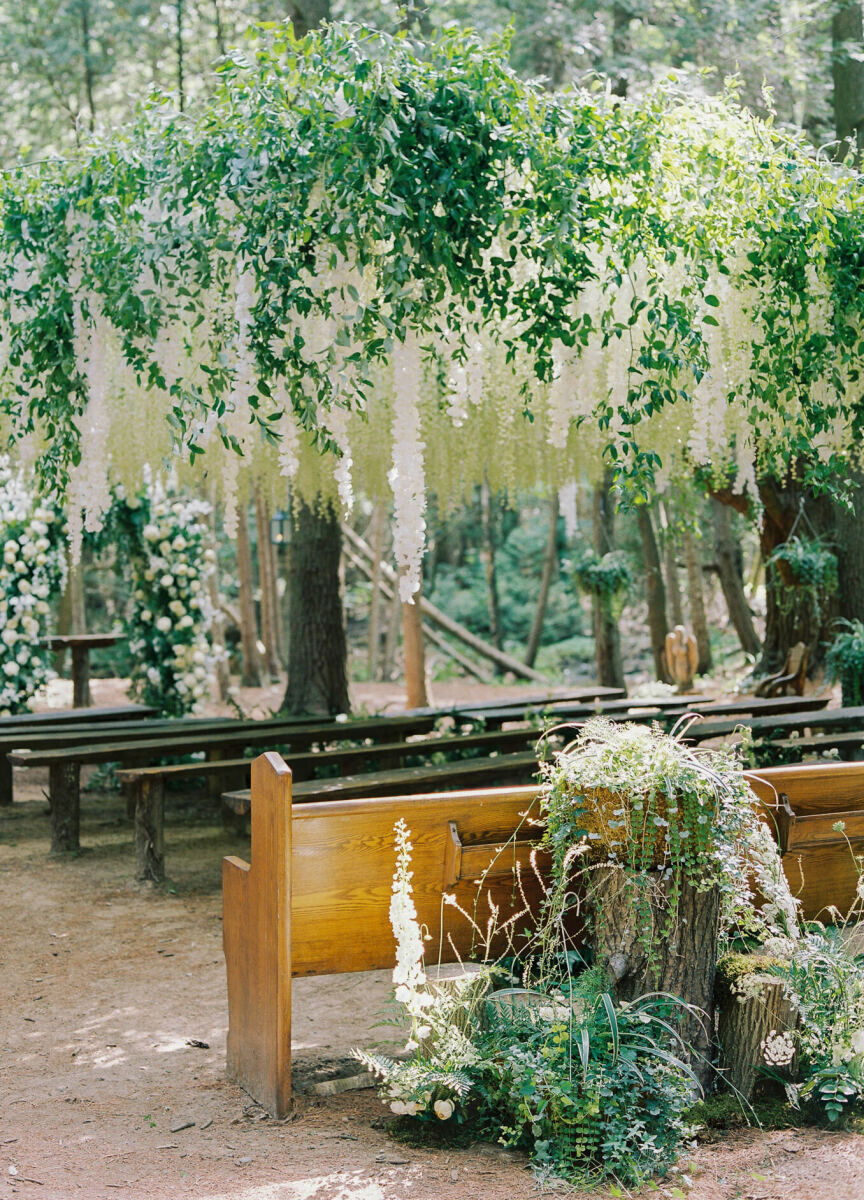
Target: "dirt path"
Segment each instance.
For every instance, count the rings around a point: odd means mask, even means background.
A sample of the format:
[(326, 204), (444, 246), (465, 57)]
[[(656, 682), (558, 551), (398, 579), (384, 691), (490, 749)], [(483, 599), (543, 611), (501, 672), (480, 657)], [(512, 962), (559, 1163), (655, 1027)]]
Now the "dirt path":
[[(167, 849), (172, 884), (159, 892), (133, 883), (131, 833), (118, 795), (84, 794), (81, 857), (64, 860), (49, 859), (46, 809), (37, 772), (29, 772), (16, 785), (16, 803), (0, 815), (0, 1194), (63, 1200), (68, 1198), (152, 1200), (465, 1200), (527, 1200), (539, 1192), (522, 1156), (491, 1144), (449, 1151), (406, 1148), (388, 1139), (386, 1112), (371, 1090), (323, 1098), (300, 1096), (294, 1118), (281, 1124), (270, 1120), (224, 1077), (226, 1006), (220, 911), (220, 862), (224, 853), (246, 854), (249, 847), (228, 837), (214, 821), (211, 804), (168, 793)], [(864, 1139), (853, 1135), (787, 1131), (770, 1135), (740, 1134), (694, 1151), (682, 1163), (682, 1173), (658, 1185), (660, 1194), (710, 1200), (861, 1200), (864, 1195)], [(347, 1055), (352, 1045), (381, 1045), (394, 1038), (390, 1027), (375, 1025), (389, 993), (386, 973), (299, 980), (295, 989), (294, 1044), (300, 1076)]]

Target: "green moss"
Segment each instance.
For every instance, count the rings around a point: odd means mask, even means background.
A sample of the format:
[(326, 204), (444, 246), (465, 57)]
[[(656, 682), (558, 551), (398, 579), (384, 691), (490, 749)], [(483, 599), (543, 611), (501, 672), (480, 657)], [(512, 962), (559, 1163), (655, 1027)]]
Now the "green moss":
[(730, 953), (718, 960), (715, 981), (715, 1001), (721, 1007), (733, 1000), (732, 985), (743, 977), (758, 974), (775, 977), (778, 969), (787, 965), (785, 961), (775, 956), (745, 953)]
[(774, 1096), (755, 1101), (752, 1106), (745, 1104), (732, 1093), (717, 1093), (697, 1102), (684, 1114), (686, 1120), (703, 1130), (733, 1130), (751, 1126), (758, 1126), (764, 1129), (780, 1129), (819, 1124), (818, 1118), (814, 1120), (814, 1114), (806, 1110), (796, 1110), (783, 1099)]

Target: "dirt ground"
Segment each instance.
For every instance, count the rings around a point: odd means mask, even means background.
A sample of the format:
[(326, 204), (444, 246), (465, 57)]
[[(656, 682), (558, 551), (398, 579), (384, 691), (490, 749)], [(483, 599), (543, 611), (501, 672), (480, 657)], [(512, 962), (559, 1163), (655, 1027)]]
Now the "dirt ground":
[[(227, 1012), (221, 940), (220, 862), (228, 852), (246, 856), (249, 846), (223, 832), (211, 801), (169, 792), (166, 838), (170, 883), (159, 890), (134, 883), (131, 832), (120, 796), (109, 792), (85, 792), (82, 802), (82, 854), (73, 858), (50, 858), (44, 778), (32, 770), (16, 777), (16, 801), (0, 818), (0, 1194), (63, 1200), (80, 1195), (95, 1200), (124, 1196), (132, 1200), (439, 1200), (527, 1200), (541, 1192), (522, 1155), (488, 1144), (456, 1150), (407, 1148), (388, 1137), (389, 1116), (371, 1089), (328, 1096), (300, 1095), (292, 1119), (277, 1124), (223, 1077)], [(678, 1173), (637, 1195), (693, 1196), (697, 1200), (860, 1200), (864, 1197), (864, 1138), (852, 1134), (790, 1131), (730, 1135), (686, 1153)], [(382, 1046), (394, 1040), (395, 1030), (378, 1024), (390, 990), (386, 972), (296, 981), (294, 1017), (295, 1067), (301, 1085), (344, 1063), (353, 1045)]]

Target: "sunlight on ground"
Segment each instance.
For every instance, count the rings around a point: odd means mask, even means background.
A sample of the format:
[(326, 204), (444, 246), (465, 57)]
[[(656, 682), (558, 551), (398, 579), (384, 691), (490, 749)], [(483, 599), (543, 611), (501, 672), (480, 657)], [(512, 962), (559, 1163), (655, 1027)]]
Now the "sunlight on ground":
[(255, 1186), (202, 1196), (199, 1200), (384, 1200), (385, 1192), (379, 1183), (362, 1179), (358, 1172), (347, 1173), (341, 1172), (311, 1177), (298, 1181), (287, 1181)]

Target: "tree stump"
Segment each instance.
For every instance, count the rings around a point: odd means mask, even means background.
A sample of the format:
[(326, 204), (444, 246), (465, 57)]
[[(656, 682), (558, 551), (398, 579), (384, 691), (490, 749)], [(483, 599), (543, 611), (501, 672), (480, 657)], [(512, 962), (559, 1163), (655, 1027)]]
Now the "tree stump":
[[(721, 1065), (726, 1081), (747, 1100), (751, 1099), (760, 1068), (765, 1065), (763, 1043), (773, 1031), (780, 1034), (793, 1032), (798, 1022), (797, 1013), (783, 989), (782, 980), (766, 972), (769, 966), (779, 961), (758, 955), (729, 955), (718, 964), (716, 998), (719, 1013), (718, 1034), (721, 1050)], [(794, 1069), (794, 1058), (789, 1064), (789, 1070)]]
[[(601, 867), (592, 873), (593, 938), (596, 961), (605, 966), (613, 983), (616, 1000), (630, 1001), (650, 992), (667, 992), (700, 1010), (699, 1015), (686, 1013), (680, 1023), (681, 1038), (691, 1048), (690, 1065), (703, 1087), (709, 1080), (714, 1008), (714, 985), (718, 952), (720, 893), (716, 886), (700, 892), (683, 878), (670, 926), (670, 894), (673, 881), (654, 870), (645, 878), (623, 868)], [(644, 948), (650, 943), (653, 948), (650, 959)]]

